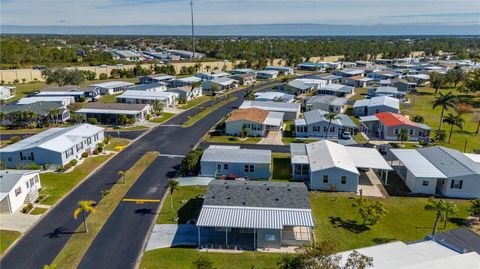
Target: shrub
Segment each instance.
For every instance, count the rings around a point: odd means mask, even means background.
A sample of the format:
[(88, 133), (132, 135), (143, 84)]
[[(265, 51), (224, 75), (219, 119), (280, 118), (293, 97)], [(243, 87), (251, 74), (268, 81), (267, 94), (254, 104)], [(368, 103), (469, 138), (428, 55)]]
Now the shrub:
[(70, 163), (68, 163), (64, 165), (64, 169), (67, 170), (71, 168), (72, 166), (72, 164)]
[(22, 213), (25, 213), (26, 214), (30, 212), (33, 208), (33, 204), (31, 203), (27, 204), (22, 210)]
[(66, 169), (62, 166), (57, 166), (55, 170), (55, 171), (61, 173), (59, 172), (64, 172), (65, 170)]
[(108, 75), (106, 73), (102, 73), (99, 75), (99, 79), (101, 80), (105, 80), (108, 79)]
[(68, 163), (72, 166), (74, 166), (79, 162), (75, 159), (72, 160)]
[(32, 162), (33, 163), (29, 163), (25, 165), (27, 166), (25, 168), (28, 170), (41, 170), (42, 168), (42, 166)]
[(97, 119), (95, 118), (89, 118), (88, 121), (88, 123), (94, 125), (98, 123)]
[(87, 158), (89, 155), (90, 154), (86, 151), (82, 153), (81, 156), (83, 158)]
[(231, 141), (237, 141), (240, 139), (237, 137), (229, 137), (228, 140)]
[(98, 149), (94, 149), (93, 151), (93, 155), (98, 155), (100, 153)]
[(21, 137), (19, 136), (14, 136), (10, 139), (11, 143), (15, 143), (20, 141), (21, 139)]
[(103, 152), (105, 145), (106, 144), (100, 143), (97, 145), (97, 149), (99, 152)]

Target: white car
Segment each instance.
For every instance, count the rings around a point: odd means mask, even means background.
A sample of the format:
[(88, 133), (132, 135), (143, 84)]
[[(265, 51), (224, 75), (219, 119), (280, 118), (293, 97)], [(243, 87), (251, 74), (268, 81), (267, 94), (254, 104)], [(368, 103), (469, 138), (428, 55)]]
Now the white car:
[(351, 139), (351, 135), (350, 132), (345, 132), (342, 134), (342, 138), (345, 139)]
[(103, 64), (98, 67), (105, 68), (109, 66), (105, 64), (104, 64)]

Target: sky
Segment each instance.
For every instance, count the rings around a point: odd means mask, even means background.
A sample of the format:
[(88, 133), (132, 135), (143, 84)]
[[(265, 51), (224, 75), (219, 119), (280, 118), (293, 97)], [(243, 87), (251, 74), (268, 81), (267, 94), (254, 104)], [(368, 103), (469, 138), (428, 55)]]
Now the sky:
[[(480, 0), (194, 0), (195, 18), (195, 24), (200, 25), (275, 24), (296, 23), (308, 23), (350, 25), (409, 24), (452, 25), (480, 25)], [(189, 1), (185, 0), (34, 0), (0, 0), (0, 24), (7, 25), (46, 26), (136, 25), (186, 25), (190, 23)]]

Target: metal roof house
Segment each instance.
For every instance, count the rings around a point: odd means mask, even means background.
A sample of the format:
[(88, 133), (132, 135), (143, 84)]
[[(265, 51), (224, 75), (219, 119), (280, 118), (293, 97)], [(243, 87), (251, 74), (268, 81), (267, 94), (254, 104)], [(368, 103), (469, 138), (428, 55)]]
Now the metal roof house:
[(73, 97), (69, 96), (32, 96), (28, 97), (24, 97), (20, 99), (15, 103), (18, 105), (23, 105), (30, 104), (42, 101), (45, 102), (53, 102), (60, 103), (64, 106), (67, 106), (75, 102)]
[(260, 136), (262, 137), (266, 135), (268, 131), (276, 131), (280, 130), (283, 125), (283, 120), (284, 114), (280, 112), (269, 111), (256, 108), (250, 108), (248, 109), (238, 109), (233, 111), (225, 122), (225, 130), (226, 134), (231, 135), (240, 136), (245, 129), (247, 132), (247, 136)]
[(317, 93), (318, 94), (334, 95), (340, 97), (345, 97), (354, 93), (354, 87), (338, 84), (330, 83), (320, 88)]
[(342, 114), (336, 114), (336, 119), (330, 120), (325, 117), (329, 112), (318, 109), (314, 109), (304, 113), (304, 119), (295, 119), (295, 133), (297, 137), (302, 138), (312, 138), (316, 139), (331, 138), (337, 138), (341, 136), (343, 132), (347, 131), (351, 133), (359, 127), (346, 115)]
[(131, 86), (127, 88), (126, 89), (126, 90), (145, 91), (158, 91), (156, 92), (166, 91), (167, 89), (167, 83), (163, 82), (153, 82), (155, 83), (142, 84)]
[(266, 79), (275, 79), (279, 75), (279, 71), (271, 70), (261, 70), (259, 71), (255, 71), (256, 76), (257, 78)]
[(387, 96), (379, 96), (368, 99), (358, 100), (354, 103), (353, 107), (355, 116), (369, 116), (377, 113), (384, 112), (400, 113), (400, 101), (395, 98)]
[(400, 178), (402, 178), (412, 193), (439, 195), (458, 198), (480, 198), (480, 163), (475, 162), (459, 151), (439, 146), (414, 149), (393, 149), (389, 151), (392, 153), (391, 163)]
[(230, 176), (255, 179), (270, 179), (271, 150), (242, 149), (238, 146), (209, 146), (204, 152), (201, 158), (200, 163), (201, 168), (200, 175), (209, 177), (226, 176)]
[(166, 74), (160, 73), (158, 74), (143, 76), (139, 78), (140, 84), (146, 84), (162, 82), (167, 83), (172, 80), (175, 79), (175, 76), (173, 76)]
[(281, 248), (285, 246), (293, 246), (307, 244), (312, 240), (312, 230), (314, 226), (314, 220), (311, 212), (308, 191), (305, 185), (301, 183), (264, 182), (252, 181), (237, 181), (215, 180), (210, 182), (197, 223), (198, 231), (198, 242), (199, 248), (207, 248), (219, 246), (223, 248), (240, 249), (249, 249), (253, 250), (265, 248)]
[(16, 92), (16, 87), (8, 86), (0, 86), (0, 100), (7, 100), (15, 96)]
[(109, 81), (111, 82), (107, 82), (89, 85), (89, 87), (93, 88), (97, 88), (99, 89), (101, 94), (103, 95), (107, 95), (117, 93), (126, 90), (126, 88), (134, 85), (133, 83), (121, 81)]
[(41, 165), (49, 164), (53, 166), (64, 165), (74, 159), (80, 159), (83, 152), (88, 152), (96, 148), (98, 143), (104, 141), (104, 128), (88, 124), (82, 124), (66, 128), (52, 128), (27, 138), (16, 143), (0, 149), (0, 158), (7, 168), (16, 168), (29, 163), (35, 163)]
[(12, 213), (20, 210), (25, 203), (33, 203), (38, 197), (38, 192), (41, 187), (39, 172), (38, 170), (0, 170), (0, 213)]
[[(38, 122), (45, 120), (54, 122), (64, 122), (70, 118), (70, 113), (68, 109), (60, 102), (38, 101), (37, 102), (25, 104), (15, 104), (11, 103), (6, 105), (0, 105), (0, 111), (1, 111), (7, 114), (7, 118), (3, 120), (0, 120), (1, 124), (6, 125), (10, 125), (17, 124), (17, 116), (19, 112), (29, 111), (33, 112), (37, 117)], [(59, 114), (52, 119), (50, 116), (50, 112), (55, 109), (59, 109)], [(21, 121), (18, 124), (22, 124), (25, 122)]]
[(289, 75), (294, 74), (294, 69), (290, 67), (284, 66), (268, 66), (263, 69), (268, 70), (272, 70), (277, 71), (283, 75)]
[(175, 106), (178, 95), (177, 93), (162, 91), (142, 91), (128, 90), (123, 93), (115, 97), (118, 103), (139, 104), (148, 104), (152, 105), (155, 101), (155, 100), (159, 100), (161, 102), (166, 106), (170, 107)]
[(76, 111), (77, 114), (85, 115), (85, 119), (95, 118), (99, 123), (106, 124), (110, 124), (119, 125), (118, 119), (120, 115), (124, 115), (128, 118), (134, 118), (136, 122), (144, 122), (151, 110), (150, 106), (146, 104), (136, 104), (114, 103), (89, 103), (82, 108)]
[(224, 90), (237, 87), (239, 82), (236, 80), (229, 77), (218, 77), (220, 78), (215, 78), (210, 80), (206, 80), (202, 82), (202, 85), (203, 89), (208, 90), (213, 90), (211, 89), (216, 86), (213, 85), (216, 85), (220, 90)]
[(345, 105), (347, 104), (348, 100), (348, 99), (340, 97), (338, 97), (330, 95), (315, 95), (317, 96), (307, 97), (305, 103), (305, 110), (308, 111), (316, 109), (320, 109), (326, 111), (338, 113), (343, 113), (345, 110)]
[(260, 92), (254, 93), (255, 99), (255, 101), (273, 101), (278, 102), (293, 103), (295, 99), (294, 100), (295, 96), (294, 95), (288, 94), (281, 92), (277, 92), (269, 91), (267, 92)]
[(297, 119), (300, 114), (301, 105), (297, 103), (287, 103), (267, 101), (266, 102), (260, 101), (245, 101), (240, 105), (239, 109), (256, 108), (276, 112), (280, 112), (284, 113), (284, 120), (293, 120)]
[(290, 93), (297, 95), (298, 94), (305, 94), (318, 90), (322, 87), (326, 85), (327, 85), (327, 81), (319, 79), (305, 78), (301, 78), (303, 79), (295, 79), (288, 82), (285, 86), (285, 90)]
[(369, 87), (368, 91), (367, 95), (370, 97), (387, 96), (396, 98), (400, 100), (404, 100), (406, 93), (407, 92), (399, 91), (397, 87), (385, 86), (380, 86), (382, 87), (370, 88)]
[(203, 80), (201, 78), (194, 76), (188, 76), (190, 77), (185, 77), (171, 80), (169, 83), (170, 83), (170, 86), (175, 87), (190, 86), (195, 83), (199, 83)]
[(320, 141), (308, 144), (300, 144), (292, 143), (290, 146), (292, 171), (293, 171), (293, 180), (305, 181), (311, 190), (330, 190), (357, 193), (360, 172), (357, 168), (368, 169), (380, 170), (382, 177), (388, 178), (388, 171), (393, 170), (384, 159), (377, 150), (369, 148), (353, 147), (348, 147), (326, 140)]

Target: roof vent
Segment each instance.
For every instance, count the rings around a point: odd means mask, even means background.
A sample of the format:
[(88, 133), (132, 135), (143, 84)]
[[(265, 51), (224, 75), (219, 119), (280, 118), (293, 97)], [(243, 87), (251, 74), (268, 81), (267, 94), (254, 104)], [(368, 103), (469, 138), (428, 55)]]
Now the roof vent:
[(213, 199), (216, 197), (214, 196), (210, 197)]
[(244, 202), (242, 202), (242, 205), (246, 205), (246, 203)]
[(227, 196), (227, 200), (230, 200), (232, 198), (228, 197)]
[(267, 191), (271, 190), (269, 189), (271, 188), (266, 188)]
[(287, 191), (291, 191), (290, 187), (289, 189), (288, 187)]
[(275, 201), (279, 201), (279, 198), (275, 198)]
[(226, 186), (226, 189), (229, 189), (229, 186)]
[(248, 190), (251, 188), (247, 187), (245, 188)]

